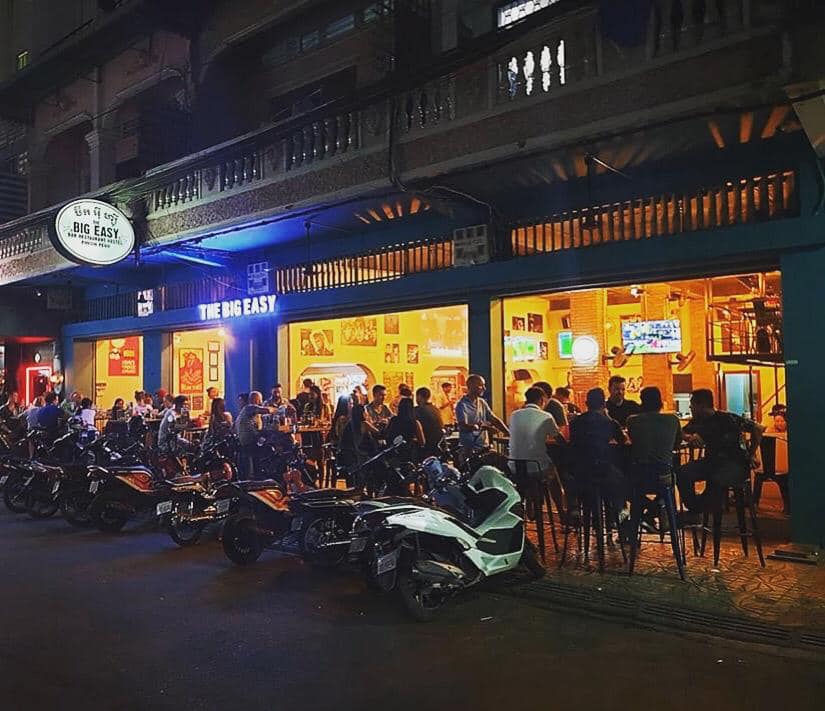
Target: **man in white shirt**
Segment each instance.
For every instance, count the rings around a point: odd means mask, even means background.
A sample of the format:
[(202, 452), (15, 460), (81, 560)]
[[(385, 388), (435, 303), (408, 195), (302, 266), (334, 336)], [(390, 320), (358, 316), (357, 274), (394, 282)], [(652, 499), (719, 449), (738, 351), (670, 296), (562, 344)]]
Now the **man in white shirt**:
[[(529, 473), (548, 472), (553, 466), (547, 450), (547, 444), (559, 435), (559, 429), (552, 415), (544, 411), (547, 401), (546, 395), (539, 387), (531, 387), (525, 392), (526, 403), (524, 407), (514, 412), (510, 422), (510, 460), (530, 460), (527, 466)], [(515, 472), (515, 464), (510, 462), (511, 471)]]

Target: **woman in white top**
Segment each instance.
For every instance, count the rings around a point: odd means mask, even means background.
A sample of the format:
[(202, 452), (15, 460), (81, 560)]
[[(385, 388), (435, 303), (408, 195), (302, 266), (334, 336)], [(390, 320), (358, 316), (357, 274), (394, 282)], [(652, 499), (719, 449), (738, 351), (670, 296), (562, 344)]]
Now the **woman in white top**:
[(83, 398), (81, 402), (81, 406), (79, 414), (79, 418), (84, 425), (88, 427), (94, 427), (95, 423), (96, 410), (94, 408), (91, 399), (87, 398)]

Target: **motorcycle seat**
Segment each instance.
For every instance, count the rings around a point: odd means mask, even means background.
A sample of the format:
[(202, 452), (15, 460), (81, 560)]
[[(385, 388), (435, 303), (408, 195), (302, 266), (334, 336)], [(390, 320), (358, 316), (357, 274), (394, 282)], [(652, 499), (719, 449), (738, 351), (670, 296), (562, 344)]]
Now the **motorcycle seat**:
[(281, 489), (279, 484), (276, 480), (270, 479), (265, 480), (259, 480), (239, 482), (240, 487), (246, 492), (255, 491), (277, 489)]
[(300, 492), (292, 497), (300, 501), (312, 501), (332, 499), (347, 499), (355, 497), (358, 493), (358, 489), (354, 488), (346, 489), (316, 489)]
[(203, 474), (184, 476), (180, 476), (169, 480), (169, 483), (175, 486), (189, 486), (197, 484), (207, 484), (209, 481), (209, 474), (205, 473)]

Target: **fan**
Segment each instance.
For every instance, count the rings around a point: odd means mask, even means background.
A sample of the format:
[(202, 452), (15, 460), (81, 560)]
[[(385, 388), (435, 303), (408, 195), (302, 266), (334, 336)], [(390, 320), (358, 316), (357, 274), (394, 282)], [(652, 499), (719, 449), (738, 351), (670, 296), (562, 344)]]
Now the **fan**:
[(675, 365), (678, 372), (684, 371), (696, 358), (696, 352), (692, 350), (686, 354), (678, 353), (675, 357), (675, 362), (671, 363), (671, 365)]
[(627, 364), (629, 357), (633, 352), (633, 346), (622, 348), (615, 346), (611, 348), (611, 356), (606, 356), (605, 359), (607, 360), (612, 358), (612, 366), (617, 369), (622, 367)]

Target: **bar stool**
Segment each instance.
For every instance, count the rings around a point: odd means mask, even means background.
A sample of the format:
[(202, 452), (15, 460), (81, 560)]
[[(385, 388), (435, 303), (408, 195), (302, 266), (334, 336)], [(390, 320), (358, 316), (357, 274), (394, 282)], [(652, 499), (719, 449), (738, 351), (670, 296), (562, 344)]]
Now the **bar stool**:
[[(744, 556), (749, 557), (748, 537), (753, 537), (761, 567), (766, 566), (752, 495), (750, 479), (747, 475), (742, 484), (723, 485), (707, 482), (706, 499), (712, 503), (712, 511), (713, 517), (712, 528), (713, 538), (714, 568), (718, 567), (719, 563), (722, 529), (723, 502), (727, 500), (728, 492), (733, 491), (737, 518), (737, 526)], [(703, 530), (700, 551), (702, 557), (705, 553), (710, 512), (706, 505), (703, 517)], [(747, 529), (746, 512), (750, 518), (751, 530)]]
[(539, 550), (542, 561), (546, 561), (543, 514), (545, 504), (555, 553), (559, 552), (552, 502), (548, 482), (553, 473), (543, 470), (541, 463), (536, 460), (512, 459), (507, 459), (507, 468), (512, 474), (513, 479), (525, 505), (527, 517), (532, 517), (536, 525)]
[[(632, 576), (634, 571), (642, 534), (641, 527), (643, 511), (650, 502), (647, 496), (652, 495), (664, 501), (669, 530), (670, 540), (673, 556), (677, 564), (680, 579), (685, 581), (685, 560), (683, 540), (681, 540), (677, 522), (676, 504), (673, 479), (671, 474), (670, 484), (634, 483), (630, 520), (630, 543), (631, 547), (628, 574)], [(660, 521), (660, 540), (664, 540)]]

